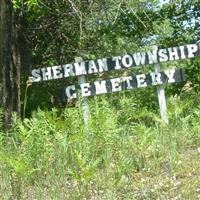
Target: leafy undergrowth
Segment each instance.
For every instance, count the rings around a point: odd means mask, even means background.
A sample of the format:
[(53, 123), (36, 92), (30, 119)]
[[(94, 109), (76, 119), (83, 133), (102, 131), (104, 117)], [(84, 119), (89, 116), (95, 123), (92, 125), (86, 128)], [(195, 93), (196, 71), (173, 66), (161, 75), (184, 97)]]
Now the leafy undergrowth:
[(81, 106), (64, 110), (61, 115), (55, 108), (51, 111), (36, 111), (30, 119), (26, 119), (22, 122), (13, 116), (14, 125), (7, 135), (2, 134), (0, 138), (1, 147), (0, 152), (0, 199), (7, 199), (80, 199), (103, 199), (107, 200), (124, 199), (200, 199), (200, 108), (192, 98), (182, 100), (178, 97), (173, 97), (168, 100), (169, 114), (169, 125), (164, 125), (157, 115), (145, 108), (141, 109), (134, 103), (134, 99), (123, 96), (115, 107), (103, 98), (97, 98), (90, 102), (91, 118), (87, 127), (83, 126), (82, 111)]
[[(133, 172), (122, 176), (118, 179), (114, 173), (115, 169), (111, 162), (110, 171), (96, 171), (97, 174), (88, 182), (81, 182), (75, 179), (71, 179), (70, 177), (66, 176), (61, 177), (54, 174), (52, 179), (52, 174), (44, 177), (42, 185), (26, 186), (23, 187), (23, 195), (21, 199), (89, 199), (93, 200), (122, 199), (134, 199), (139, 200), (150, 199), (148, 200), (157, 199), (171, 199), (175, 200), (189, 199), (193, 200), (200, 199), (200, 150), (196, 148), (187, 151), (181, 154), (173, 173), (169, 173), (169, 166), (165, 163), (157, 169), (148, 168), (137, 172)], [(4, 190), (5, 193), (8, 190)]]

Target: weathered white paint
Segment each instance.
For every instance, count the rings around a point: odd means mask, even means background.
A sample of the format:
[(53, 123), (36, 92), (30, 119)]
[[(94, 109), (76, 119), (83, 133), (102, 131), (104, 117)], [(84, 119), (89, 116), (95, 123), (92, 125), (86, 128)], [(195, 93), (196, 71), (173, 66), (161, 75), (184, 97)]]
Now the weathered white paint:
[[(87, 128), (88, 124), (88, 123), (90, 115), (89, 106), (87, 97), (85, 97), (85, 94), (84, 96), (82, 92), (82, 104), (83, 116), (84, 122)], [(80, 75), (82, 76), (78, 76), (78, 84), (81, 85), (86, 83), (86, 80), (84, 75)], [(76, 57), (75, 60), (75, 62), (80, 63), (78, 62), (82, 62), (82, 58), (80, 57)], [(87, 92), (87, 88), (83, 91), (85, 91), (86, 94)], [(88, 94), (87, 96), (89, 96)], [(89, 93), (89, 90), (88, 91)]]
[[(158, 87), (157, 85), (157, 93), (159, 105), (160, 113), (161, 118), (163, 122), (167, 124), (169, 123), (167, 113), (166, 99), (165, 94), (164, 87), (163, 85), (159, 85)], [(155, 69), (155, 73), (159, 73), (160, 69), (160, 64), (154, 64)], [(166, 75), (166, 70), (165, 73)]]

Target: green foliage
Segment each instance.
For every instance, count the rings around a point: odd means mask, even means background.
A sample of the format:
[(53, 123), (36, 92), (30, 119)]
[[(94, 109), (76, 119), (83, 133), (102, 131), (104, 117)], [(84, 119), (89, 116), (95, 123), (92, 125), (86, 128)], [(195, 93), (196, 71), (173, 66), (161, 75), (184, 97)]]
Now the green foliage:
[[(177, 177), (185, 176), (190, 173), (195, 176), (200, 175), (200, 171), (189, 168), (190, 162), (194, 163), (194, 167), (199, 165), (196, 154), (188, 158), (187, 154), (183, 153), (192, 148), (193, 152), (200, 145), (199, 122), (200, 112), (198, 90), (199, 92), (199, 58), (194, 60), (169, 63), (160, 67), (167, 67), (178, 66), (186, 69), (189, 81), (183, 88), (182, 84), (167, 88), (169, 125), (163, 124), (159, 117), (154, 88), (142, 90), (122, 92), (101, 97), (94, 97), (90, 102), (91, 119), (86, 129), (83, 124), (81, 103), (79, 102), (72, 108), (49, 109), (53, 103), (48, 101), (61, 86), (71, 84), (75, 79), (67, 79), (62, 82), (45, 82), (42, 86), (38, 84), (25, 89), (25, 95), (23, 116), (27, 117), (26, 112), (33, 115), (21, 121), (13, 114), (13, 125), (9, 132), (0, 134), (0, 190), (0, 198), (5, 199), (11, 198), (16, 199), (154, 199), (175, 199), (174, 194), (178, 192), (185, 195), (179, 199), (198, 199), (196, 193), (199, 181), (190, 182), (193, 188), (189, 188), (188, 184), (183, 185), (183, 192), (176, 184)], [(64, 1), (13, 0), (16, 15), (21, 19), (25, 37), (32, 52), (33, 68), (73, 62), (75, 56), (81, 56), (85, 59), (92, 59), (142, 50), (147, 48), (151, 45), (157, 45), (165, 47), (188, 43), (199, 39), (199, 1), (174, 1), (161, 6), (157, 0), (147, 1), (77, 1), (62, 0)], [(179, 164), (186, 159), (185, 167)], [(120, 71), (110, 75), (118, 75)]]
[[(199, 16), (199, 4), (195, 1), (174, 1), (169, 3), (165, 3), (161, 6), (160, 1), (155, 0), (147, 1), (123, 1), (119, 0), (99, 1), (70, 1), (66, 0), (60, 1), (47, 1), (27, 0), (23, 1), (13, 0), (13, 3), (16, 8), (16, 14), (21, 19), (25, 36), (32, 53), (32, 64), (33, 68), (63, 64), (74, 62), (75, 57), (81, 57), (86, 60), (135, 52), (148, 48), (152, 45), (157, 45), (161, 47), (168, 47), (192, 42), (198, 40), (199, 30), (198, 22)], [(74, 79), (66, 79), (60, 83), (46, 82), (41, 85), (34, 85), (28, 98), (27, 110), (36, 110), (38, 106), (49, 108), (50, 106), (49, 102), (50, 96), (58, 96), (58, 91), (61, 86), (74, 83)], [(187, 69), (188, 78), (194, 85), (198, 92), (199, 78), (198, 58), (191, 62), (176, 62), (175, 65)], [(171, 94), (177, 93), (175, 87), (171, 90)], [(167, 65), (174, 65), (174, 62)]]
[(1, 107), (0, 110), (0, 133), (1, 135), (1, 131), (3, 127), (3, 111)]
[[(13, 127), (7, 135), (1, 135), (1, 140), (0, 158), (1, 166), (0, 171), (4, 171), (3, 182), (9, 185), (6, 177), (11, 177), (10, 183), (12, 187), (12, 192), (7, 186), (7, 194), (21, 193), (21, 199), (25, 194), (31, 188), (32, 195), (40, 199), (45, 197), (63, 199), (81, 199), (85, 198), (89, 199), (95, 196), (102, 198), (120, 198), (130, 196), (129, 185), (135, 182), (137, 174), (144, 173), (156, 173), (164, 168), (169, 177), (173, 176), (176, 171), (181, 152), (194, 145), (199, 145), (199, 122), (200, 108), (193, 105), (194, 101), (188, 99), (190, 95), (183, 92), (184, 100), (177, 97), (170, 98), (169, 102), (169, 114), (170, 122), (169, 126), (164, 126), (158, 116), (154, 113), (145, 109), (138, 108), (133, 99), (125, 95), (118, 98), (118, 102), (117, 109), (108, 101), (103, 97), (96, 97), (90, 101), (90, 105), (91, 117), (87, 128), (84, 127), (83, 123), (81, 106), (77, 103), (77, 107), (63, 110), (61, 116), (57, 110), (45, 111), (39, 110), (33, 113), (32, 117), (23, 121), (18, 120), (16, 116), (13, 116), (14, 123)], [(150, 195), (157, 195), (155, 192)], [(42, 190), (46, 190), (45, 195)]]

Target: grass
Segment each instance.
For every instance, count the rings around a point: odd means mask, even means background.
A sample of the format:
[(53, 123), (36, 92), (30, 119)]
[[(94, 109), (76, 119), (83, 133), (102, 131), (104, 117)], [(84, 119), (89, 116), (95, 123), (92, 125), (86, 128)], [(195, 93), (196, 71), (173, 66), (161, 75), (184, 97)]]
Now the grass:
[(103, 97), (94, 98), (90, 103), (91, 120), (86, 130), (83, 125), (81, 106), (64, 110), (60, 116), (56, 109), (49, 111), (36, 111), (31, 118), (20, 122), (15, 115), (13, 119), (13, 127), (7, 135), (1, 135), (0, 141), (1, 145), (0, 152), (0, 199), (73, 199), (92, 199), (108, 200), (123, 199), (195, 199), (200, 199), (200, 139), (200, 107), (190, 98), (171, 97), (168, 102), (170, 123), (167, 127), (160, 120), (158, 115), (144, 107), (140, 109), (134, 99), (124, 95), (118, 98), (118, 103), (113, 106), (113, 102), (108, 101)]

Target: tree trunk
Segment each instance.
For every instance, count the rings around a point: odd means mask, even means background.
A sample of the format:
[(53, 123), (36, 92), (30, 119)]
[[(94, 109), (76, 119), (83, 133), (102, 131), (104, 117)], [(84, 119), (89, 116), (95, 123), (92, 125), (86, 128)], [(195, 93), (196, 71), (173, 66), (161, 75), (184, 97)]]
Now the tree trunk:
[(11, 0), (0, 0), (0, 106), (3, 110), (3, 124), (5, 131), (9, 128), (11, 124), (12, 112), (16, 112), (20, 115), (20, 64), (21, 66), (20, 55), (18, 45), (18, 36), (15, 25), (12, 4)]

